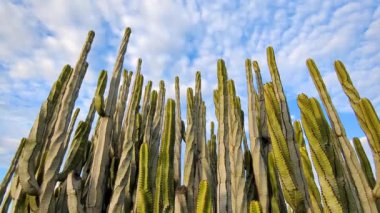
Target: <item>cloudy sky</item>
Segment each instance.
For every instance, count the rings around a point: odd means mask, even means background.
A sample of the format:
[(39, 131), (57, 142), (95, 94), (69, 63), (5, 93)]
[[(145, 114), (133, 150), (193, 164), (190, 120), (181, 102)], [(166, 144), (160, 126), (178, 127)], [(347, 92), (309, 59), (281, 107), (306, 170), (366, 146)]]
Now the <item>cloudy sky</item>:
[[(267, 2), (263, 1), (213, 1), (191, 0), (187, 1), (129, 0), (100, 0), (96, 1), (86, 0), (77, 1), (55, 0), (48, 1), (40, 0), (1, 0), (0, 5), (0, 174), (1, 179), (10, 161), (21, 138), (27, 136), (41, 104), (48, 94), (50, 87), (65, 64), (74, 65), (88, 31), (93, 29), (96, 34), (92, 50), (89, 56), (89, 68), (76, 103), (81, 109), (80, 119), (84, 117), (93, 95), (98, 73), (101, 69), (112, 70), (119, 42), (126, 26), (132, 27), (132, 32), (124, 67), (134, 71), (137, 58), (143, 58), (142, 71), (146, 80), (153, 80), (155, 87), (160, 79), (165, 80), (169, 98), (174, 96), (174, 77), (179, 74), (183, 98), (187, 87), (194, 85), (195, 72), (199, 70), (202, 74), (202, 91), (208, 108), (207, 121), (215, 120), (212, 97), (212, 91), (216, 86), (216, 62), (219, 57), (226, 61), (229, 77), (235, 80), (238, 94), (241, 96), (245, 112), (247, 108), (244, 60), (248, 58), (258, 60), (261, 66), (264, 81), (270, 80), (266, 62), (265, 51), (267, 46), (273, 46), (293, 118), (299, 120), (299, 111), (296, 104), (297, 94), (303, 92), (310, 96), (318, 96), (305, 65), (306, 58), (313, 58), (320, 69), (328, 89), (345, 125), (349, 138), (365, 136), (359, 127), (347, 100), (338, 82), (333, 67), (334, 60), (339, 59), (345, 63), (353, 81), (361, 95), (370, 99), (379, 113), (380, 109), (380, 9), (379, 2), (373, 1), (293, 1), (280, 0)], [(181, 104), (185, 104), (184, 97)]]

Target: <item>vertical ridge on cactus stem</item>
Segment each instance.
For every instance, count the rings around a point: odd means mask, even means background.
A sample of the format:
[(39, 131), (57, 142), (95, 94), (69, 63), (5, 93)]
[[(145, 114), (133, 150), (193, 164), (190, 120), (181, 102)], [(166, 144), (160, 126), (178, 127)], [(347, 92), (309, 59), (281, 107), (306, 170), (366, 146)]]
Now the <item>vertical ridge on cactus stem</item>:
[(374, 188), (376, 183), (376, 181), (373, 174), (371, 166), (367, 156), (361, 144), (362, 142), (356, 137), (353, 138), (353, 143), (358, 157), (361, 165), (361, 167), (366, 176), (368, 182), (371, 188)]
[(176, 130), (175, 137), (175, 144), (174, 151), (175, 149), (174, 160), (174, 177), (175, 187), (178, 188), (181, 184), (181, 148), (182, 136), (181, 132), (182, 128), (181, 121), (181, 114), (180, 93), (180, 89), (179, 78), (177, 75), (175, 78), (175, 93), (176, 109), (176, 113), (175, 124), (176, 122), (175, 129)]
[[(210, 139), (208, 142), (208, 149), (210, 166), (212, 182), (213, 182), (214, 186), (217, 185), (217, 159), (216, 140), (216, 136), (214, 132), (214, 128), (215, 126), (213, 121), (211, 121), (210, 126)], [(215, 212), (216, 210), (216, 196), (217, 194), (216, 187), (213, 187), (209, 190), (211, 190), (211, 194), (213, 203), (213, 208)]]
[(243, 158), (243, 154), (242, 150), (241, 145), (243, 138), (242, 133), (243, 129), (241, 125), (241, 114), (240, 104), (236, 95), (235, 88), (233, 80), (227, 80), (228, 96), (228, 112), (229, 134), (229, 156), (231, 172), (231, 194), (232, 212), (247, 212), (247, 205), (245, 180)]
[(127, 209), (133, 206), (125, 206), (131, 203), (125, 203), (126, 196), (131, 197), (131, 193), (129, 188), (131, 183), (132, 176), (136, 171), (136, 164), (134, 167), (135, 160), (133, 156), (137, 155), (136, 151), (138, 151), (136, 141), (135, 139), (137, 135), (136, 128), (136, 124), (138, 112), (139, 104), (141, 97), (143, 80), (143, 76), (136, 72), (136, 76), (133, 89), (131, 98), (125, 118), (126, 118), (125, 123), (127, 124), (125, 127), (125, 133), (122, 151), (116, 177), (112, 195), (109, 207), (110, 212), (115, 212), (121, 211), (124, 207), (126, 211)]
[(155, 183), (156, 175), (158, 167), (157, 167), (159, 152), (160, 140), (161, 136), (162, 122), (164, 114), (165, 98), (165, 93), (166, 93), (164, 81), (160, 81), (159, 85), (159, 89), (156, 106), (155, 113), (152, 124), (151, 137), (149, 143), (150, 156), (149, 171), (151, 171), (151, 179), (152, 193), (155, 194), (155, 187), (156, 187)]
[(100, 118), (98, 130), (93, 143), (94, 144), (93, 153), (94, 157), (89, 175), (88, 188), (88, 192), (86, 200), (86, 212), (100, 212), (102, 211), (106, 179), (106, 168), (109, 164), (109, 149), (112, 138), (113, 119), (117, 97), (117, 90), (119, 86), (124, 57), (131, 32), (131, 28), (126, 28), (121, 42), (111, 80), (106, 103), (105, 110), (106, 115), (111, 117), (104, 117)]
[(299, 192), (304, 198), (304, 205), (306, 209), (310, 208), (310, 201), (307, 190), (307, 183), (304, 176), (303, 171), (296, 168), (301, 168), (301, 164), (300, 155), (296, 145), (294, 142), (294, 132), (292, 126), (290, 115), (285, 94), (282, 85), (278, 69), (277, 68), (273, 47), (267, 47), (267, 59), (270, 72), (274, 87), (275, 94), (280, 106), (280, 113), (281, 117), (280, 121), (281, 127), (287, 143), (290, 155), (290, 160), (294, 166), (288, 169), (292, 169), (293, 176)]
[(11, 180), (16, 169), (18, 164), (19, 158), (22, 152), (24, 146), (27, 141), (27, 139), (26, 138), (22, 138), (20, 143), (14, 156), (12, 160), (9, 168), (6, 173), (0, 186), (0, 204), (1, 204), (4, 198), (5, 193), (9, 183)]
[(140, 150), (139, 163), (138, 181), (137, 188), (136, 203), (136, 207), (135, 209), (137, 213), (147, 213), (152, 212), (152, 195), (150, 190), (149, 169), (148, 171), (149, 160), (148, 162), (149, 156), (149, 147), (147, 143), (143, 143), (141, 146)]
[(362, 206), (364, 211), (372, 212), (376, 212), (377, 210), (373, 196), (364, 174), (361, 170), (361, 168), (352, 146), (351, 145), (348, 140), (344, 129), (336, 110), (332, 103), (331, 99), (317, 67), (312, 59), (307, 59), (307, 66), (311, 75), (311, 76), (325, 107), (332, 126), (333, 131), (337, 138), (339, 146), (351, 175), (351, 177), (355, 185), (360, 201), (356, 201), (356, 206)]
[(162, 137), (162, 143), (160, 148), (160, 152), (158, 165), (156, 179), (156, 189), (154, 203), (154, 213), (163, 212), (174, 212), (174, 190), (173, 167), (174, 153), (175, 125), (175, 101), (172, 99), (168, 99), (166, 106), (165, 112), (164, 125)]
[[(262, 109), (259, 113), (255, 108), (256, 102), (255, 96), (256, 92), (253, 84), (252, 69), (251, 61), (248, 59), (246, 59), (245, 66), (246, 70), (246, 74), (248, 95), (248, 117), (249, 135), (251, 143), (252, 167), (256, 169), (253, 170), (255, 176), (255, 180), (258, 192), (261, 208), (264, 213), (268, 212), (269, 204), (269, 199), (267, 179), (267, 170), (264, 156), (262, 154), (262, 142), (260, 139), (261, 135), (260, 134), (257, 119), (265, 121), (265, 114), (263, 115), (264, 119), (262, 119), (261, 115)], [(263, 95), (261, 77), (259, 68), (257, 62), (254, 65), (259, 86), (259, 92), (260, 100), (264, 98)], [(265, 107), (262, 101), (260, 101), (260, 107)], [(267, 124), (261, 124), (263, 126)]]
[(212, 201), (211, 196), (210, 187), (207, 181), (208, 180), (202, 180), (199, 185), (199, 191), (197, 201), (196, 209), (196, 213), (211, 213), (212, 211)]
[(177, 188), (175, 192), (175, 201), (174, 212), (177, 213), (188, 213), (187, 201), (186, 197), (187, 193), (187, 189), (185, 186), (181, 186)]
[(278, 179), (276, 171), (275, 160), (274, 161), (273, 151), (269, 151), (271, 152), (268, 152), (268, 168), (269, 178), (271, 189), (271, 195), (270, 206), (271, 212), (287, 212), (285, 211), (286, 205), (284, 199), (280, 199), (280, 194), (282, 197), (282, 193)]
[(318, 175), (322, 193), (323, 194), (322, 198), (325, 208), (330, 212), (343, 212), (337, 183), (334, 174), (332, 166), (326, 153), (321, 142), (324, 140), (323, 132), (320, 129), (322, 125), (317, 120), (314, 114), (313, 109), (311, 103), (309, 99), (306, 95), (302, 94), (298, 96), (298, 105), (301, 111), (301, 115), (302, 121), (303, 126), (310, 145), (313, 163)]
[(217, 63), (217, 67), (218, 87), (214, 92), (214, 100), (216, 116), (218, 120), (218, 131), (217, 135), (218, 141), (218, 170), (217, 201), (217, 212), (231, 212), (231, 188), (230, 165), (229, 161), (228, 132), (228, 110), (227, 103), (228, 105), (227, 82), (227, 73), (224, 61), (220, 58)]
[(72, 172), (68, 175), (67, 182), (67, 199), (68, 211), (71, 213), (71, 212), (76, 213), (81, 213), (85, 212), (84, 209), (84, 208), (80, 201), (81, 195), (81, 190), (82, 192), (81, 185), (81, 179), (73, 172)]
[(295, 140), (298, 146), (301, 157), (302, 168), (305, 175), (306, 180), (308, 184), (308, 189), (311, 205), (312, 208), (314, 212), (322, 212), (323, 208), (322, 207), (321, 199), (319, 191), (314, 179), (314, 175), (312, 169), (312, 167), (306, 147), (302, 129), (301, 124), (298, 120), (293, 123), (295, 134)]
[(255, 72), (255, 76), (258, 90), (257, 93), (258, 93), (259, 107), (259, 112), (260, 110), (259, 117), (259, 129), (260, 133), (263, 138), (267, 138), (269, 137), (268, 132), (266, 119), (265, 102), (264, 95), (264, 91), (262, 79), (259, 65), (257, 61), (254, 61), (253, 63), (253, 67)]
[[(367, 137), (373, 156), (375, 164), (377, 177), (380, 177), (380, 121), (370, 101), (367, 98), (366, 100), (371, 107), (365, 107), (362, 103), (365, 98), (361, 98), (358, 92), (354, 86), (348, 73), (343, 63), (339, 60), (334, 62), (334, 66), (339, 80), (342, 86), (343, 90), (349, 99), (351, 106), (354, 111), (358, 121), (360, 125)], [(375, 195), (378, 199), (380, 196), (380, 181), (377, 181), (376, 186), (374, 190)]]

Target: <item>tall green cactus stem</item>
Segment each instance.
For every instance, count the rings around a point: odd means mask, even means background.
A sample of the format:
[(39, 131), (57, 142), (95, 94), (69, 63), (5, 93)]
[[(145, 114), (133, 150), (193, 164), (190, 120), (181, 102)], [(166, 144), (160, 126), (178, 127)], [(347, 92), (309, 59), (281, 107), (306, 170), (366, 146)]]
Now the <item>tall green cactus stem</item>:
[[(152, 81), (148, 81), (144, 89), (144, 94), (142, 103), (141, 112), (141, 113), (143, 120), (145, 120), (147, 115), (148, 115), (149, 107), (149, 103), (150, 95), (152, 88)], [(144, 131), (145, 123), (143, 123), (142, 134)]]
[(318, 175), (322, 193), (323, 195), (323, 202), (326, 209), (330, 212), (343, 212), (342, 206), (337, 183), (334, 174), (333, 168), (325, 151), (322, 141), (326, 141), (326, 135), (323, 135), (323, 130), (319, 129), (324, 126), (318, 121), (314, 113), (311, 102), (307, 96), (303, 94), (298, 96), (298, 105), (301, 111), (301, 115), (302, 121), (303, 126), (310, 145), (313, 163)]
[(158, 94), (156, 107), (152, 125), (151, 136), (149, 143), (149, 150), (150, 156), (149, 171), (151, 171), (151, 179), (152, 193), (155, 194), (155, 190), (156, 186), (155, 182), (158, 165), (157, 167), (158, 161), (159, 151), (161, 134), (162, 124), (162, 119), (164, 114), (165, 98), (165, 93), (166, 93), (164, 81), (160, 81), (159, 86), (159, 90)]
[(136, 72), (136, 76), (131, 99), (129, 103), (128, 110), (125, 119), (126, 127), (123, 145), (122, 151), (115, 181), (115, 183), (109, 207), (109, 212), (118, 212), (125, 208), (124, 203), (126, 196), (130, 195), (129, 189), (131, 181), (132, 176), (135, 174), (137, 165), (133, 166), (132, 163), (136, 161), (133, 158), (137, 147), (136, 140), (136, 123), (138, 112), (139, 104), (141, 97), (143, 81), (143, 76)]
[[(248, 97), (248, 117), (249, 135), (251, 143), (252, 167), (256, 169), (253, 170), (255, 177), (256, 185), (258, 189), (259, 200), (263, 213), (269, 212), (269, 200), (268, 187), (267, 172), (265, 156), (263, 156), (262, 144), (261, 137), (262, 136), (258, 125), (262, 127), (266, 126), (266, 124), (257, 122), (259, 117), (260, 122), (265, 120), (265, 114), (261, 115), (261, 112), (265, 113), (265, 111), (261, 110), (261, 107), (265, 108), (263, 101), (260, 101), (260, 113), (259, 115), (255, 108), (256, 102), (255, 96), (257, 95), (253, 84), (252, 69), (251, 61), (247, 58), (245, 62), (246, 72), (247, 85)], [(257, 62), (254, 65), (258, 82), (262, 86), (260, 71)], [(264, 99), (263, 94), (262, 88), (259, 87), (260, 95), (259, 93), (260, 99)], [(264, 116), (263, 120), (261, 116)]]
[(156, 179), (156, 190), (154, 202), (154, 213), (163, 212), (174, 212), (174, 186), (173, 171), (174, 151), (175, 129), (175, 101), (171, 99), (168, 99), (166, 104), (164, 124), (163, 132), (162, 137), (162, 143), (160, 148), (160, 152), (158, 165)]
[(273, 153), (273, 151), (269, 151), (271, 152), (268, 152), (268, 168), (269, 178), (271, 189), (271, 195), (270, 206), (271, 212), (285, 212), (286, 206), (284, 199), (283, 199), (278, 176), (276, 172), (276, 167), (274, 158)]
[(123, 65), (124, 57), (131, 32), (131, 28), (126, 28), (124, 33), (116, 60), (111, 80), (106, 103), (105, 110), (106, 115), (111, 117), (101, 117), (99, 121), (99, 126), (93, 142), (94, 146), (93, 151), (94, 156), (91, 169), (89, 174), (88, 191), (86, 202), (86, 212), (101, 212), (102, 210), (105, 189), (106, 177), (106, 169), (109, 164), (109, 149), (112, 138), (113, 124), (113, 117), (116, 106), (118, 88), (120, 83), (121, 71)]
[(353, 138), (353, 142), (358, 158), (359, 158), (362, 169), (366, 176), (368, 182), (371, 188), (374, 188), (376, 183), (373, 172), (372, 171), (371, 165), (365, 152), (362, 146), (360, 139), (356, 137)]
[(337, 112), (333, 104), (317, 67), (312, 59), (307, 59), (307, 66), (309, 70), (311, 76), (325, 107), (334, 132), (340, 145), (340, 149), (344, 158), (351, 175), (351, 177), (356, 187), (360, 201), (355, 204), (360, 207), (360, 204), (365, 212), (376, 212), (377, 210), (374, 197), (373, 196), (372, 191), (361, 168), (360, 164), (350, 143), (349, 142), (344, 129)]
[(149, 106), (149, 110), (147, 118), (145, 122), (145, 128), (144, 132), (143, 143), (149, 144), (149, 143), (151, 139), (152, 129), (152, 125), (155, 113), (157, 102), (157, 91), (155, 90), (154, 89), (151, 93), (150, 101)]
[(279, 176), (283, 189), (282, 189), (286, 200), (291, 207), (297, 212), (305, 212), (307, 208), (305, 201), (305, 196), (301, 192), (297, 186), (295, 180), (294, 174), (291, 169), (293, 165), (291, 162), (289, 148), (284, 135), (281, 129), (281, 123), (280, 125), (281, 115), (279, 105), (277, 100), (275, 94), (272, 84), (264, 84), (265, 103), (267, 114), (268, 129), (270, 134), (276, 167), (279, 173)]
[(278, 69), (276, 63), (273, 47), (267, 47), (267, 59), (270, 72), (273, 83), (273, 86), (277, 101), (279, 102), (280, 108), (280, 122), (283, 133), (287, 143), (290, 156), (290, 161), (293, 166), (289, 168), (293, 174), (294, 180), (300, 193), (304, 198), (304, 205), (307, 210), (310, 206), (310, 201), (307, 190), (307, 182), (305, 179), (303, 172), (298, 168), (301, 168), (301, 164), (300, 155), (297, 146), (294, 141), (294, 133), (288, 107), (286, 97), (282, 85)]
[[(259, 131), (262, 138), (269, 138), (267, 125), (266, 118), (265, 104), (264, 93), (263, 84), (260, 69), (259, 65), (257, 61), (253, 61), (253, 63), (252, 64), (255, 72), (255, 76), (258, 90), (257, 92), (257, 96), (259, 101), (258, 106), (259, 104), (259, 113), (260, 111), (258, 118), (259, 116)], [(264, 157), (266, 160), (266, 155)]]
[[(53, 86), (47, 99), (42, 105), (38, 116), (37, 117), (29, 134), (28, 140), (25, 145), (24, 150), (21, 154), (20, 160), (18, 168), (20, 176), (20, 186), (22, 186), (24, 192), (33, 195), (37, 195), (40, 190), (40, 186), (35, 177), (36, 170), (38, 165), (36, 165), (36, 160), (40, 154), (41, 149), (43, 149), (44, 143), (43, 139), (46, 127), (49, 122), (49, 117), (53, 116), (49, 113), (52, 113), (54, 109), (53, 109), (59, 93), (61, 92), (62, 84), (59, 79)], [(63, 68), (62, 73), (71, 73), (72, 69), (68, 64)]]
[(122, 141), (120, 139), (121, 134), (122, 130), (122, 124), (125, 111), (126, 107), (126, 103), (128, 98), (130, 85), (133, 73), (131, 72), (127, 72), (125, 69), (123, 72), (123, 82), (119, 90), (119, 96), (116, 105), (116, 109), (114, 119), (114, 130), (112, 134), (113, 140), (112, 138), (114, 156), (116, 156), (116, 158), (120, 158), (122, 145)]
[(261, 210), (259, 201), (250, 201), (249, 208), (249, 213), (259, 213), (263, 212)]
[[(354, 86), (350, 77), (343, 63), (339, 60), (334, 62), (334, 66), (339, 80), (346, 95), (348, 96), (351, 106), (353, 109), (361, 127), (366, 135), (368, 139), (369, 144), (372, 151), (376, 169), (376, 176), (380, 178), (380, 121), (371, 103), (368, 99), (361, 98), (358, 92)], [(375, 195), (378, 199), (380, 196), (380, 181), (378, 181), (377, 186), (374, 190)], [(367, 102), (368, 107), (366, 107), (364, 102)]]
[(68, 209), (69, 213), (84, 213), (84, 208), (80, 201), (81, 195), (81, 181), (80, 177), (75, 174), (75, 172), (70, 172), (67, 179), (67, 201)]
[(311, 163), (306, 147), (302, 129), (301, 124), (298, 120), (293, 123), (295, 135), (295, 139), (298, 146), (301, 157), (302, 168), (306, 178), (308, 185), (308, 190), (312, 208), (314, 213), (321, 212), (323, 210), (319, 191), (314, 179), (314, 176)]
[(177, 75), (175, 78), (175, 99), (176, 103), (175, 132), (175, 136), (174, 157), (174, 176), (175, 188), (178, 188), (181, 184), (181, 149), (182, 135), (181, 131), (182, 131), (181, 116), (181, 112), (180, 91), (179, 78)]
[[(208, 141), (208, 145), (209, 161), (211, 173), (212, 183), (215, 185), (217, 185), (217, 151), (216, 136), (214, 130), (214, 123), (215, 122), (211, 121), (210, 126), (210, 140)], [(211, 187), (211, 194), (213, 202), (213, 208), (215, 212), (216, 210), (216, 203), (217, 199), (216, 198), (217, 192), (217, 188), (215, 187)]]
[(199, 189), (197, 201), (196, 213), (211, 213), (212, 211), (212, 204), (211, 191), (208, 183), (207, 180), (202, 180), (199, 185)]
[(220, 58), (217, 63), (217, 67), (218, 87), (214, 92), (214, 98), (215, 110), (216, 116), (218, 120), (218, 131), (217, 135), (218, 141), (218, 170), (217, 201), (217, 212), (232, 212), (231, 199), (231, 177), (230, 173), (229, 150), (228, 141), (229, 137), (228, 118), (228, 104), (227, 81), (227, 72), (224, 61)]
[(55, 199), (53, 194), (57, 179), (57, 175), (59, 171), (67, 146), (65, 143), (69, 126), (70, 118), (83, 80), (87, 69), (86, 69), (88, 65), (86, 61), (87, 55), (90, 49), (92, 40), (94, 36), (94, 32), (91, 31), (88, 36), (86, 43), (83, 48), (81, 55), (68, 82), (65, 92), (62, 98), (62, 102), (61, 107), (58, 113), (56, 122), (54, 128), (54, 133), (51, 138), (48, 153), (45, 160), (43, 173), (44, 177), (41, 187), (41, 193), (39, 197), (40, 204), (39, 211), (44, 212), (54, 211), (55, 207)]
[(153, 207), (152, 204), (153, 200), (152, 199), (152, 195), (150, 190), (149, 169), (148, 171), (149, 161), (149, 147), (147, 143), (143, 143), (140, 148), (139, 165), (138, 183), (137, 186), (136, 207), (136, 212), (139, 213), (145, 213), (154, 212), (152, 211)]
[(236, 95), (235, 88), (233, 80), (227, 80), (228, 94), (228, 112), (229, 134), (229, 150), (230, 154), (229, 157), (231, 173), (231, 194), (232, 212), (247, 212), (247, 204), (244, 167), (243, 160), (242, 144), (243, 136), (243, 130), (241, 118), (241, 110), (239, 98)]
[(107, 115), (105, 114), (104, 97), (104, 93), (106, 88), (107, 82), (107, 71), (103, 70), (100, 73), (96, 90), (94, 99), (95, 101), (95, 108), (99, 115), (99, 116), (103, 117)]
[(5, 193), (9, 183), (11, 180), (16, 169), (18, 164), (19, 158), (26, 142), (27, 142), (27, 140), (26, 138), (22, 138), (22, 139), (13, 158), (11, 162), (11, 164), (1, 183), (0, 188), (0, 204), (2, 203)]

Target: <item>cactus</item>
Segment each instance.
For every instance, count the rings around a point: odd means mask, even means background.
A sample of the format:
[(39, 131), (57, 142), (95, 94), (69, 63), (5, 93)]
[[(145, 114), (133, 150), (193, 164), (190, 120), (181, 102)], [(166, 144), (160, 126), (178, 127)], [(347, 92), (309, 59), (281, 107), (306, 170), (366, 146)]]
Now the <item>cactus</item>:
[(323, 202), (325, 207), (331, 212), (344, 212), (341, 204), (337, 182), (334, 175), (333, 168), (326, 153), (322, 144), (322, 141), (326, 141), (326, 135), (323, 135), (323, 130), (320, 130), (320, 127), (324, 127), (317, 120), (313, 109), (312, 104), (307, 96), (303, 94), (298, 96), (298, 105), (301, 111), (302, 123), (305, 129), (306, 134), (311, 148), (311, 152), (314, 166), (317, 172), (321, 189), (323, 196)]
[(249, 205), (249, 213), (259, 213), (261, 212), (260, 203), (257, 201), (251, 201)]
[(147, 143), (143, 143), (141, 146), (140, 150), (139, 163), (139, 171), (137, 188), (136, 205), (136, 212), (141, 213), (143, 213), (148, 212), (146, 213), (152, 212), (152, 195), (150, 191), (150, 187), (149, 172), (148, 168), (149, 160), (148, 162), (149, 156), (149, 147)]
[(154, 213), (163, 212), (174, 212), (174, 185), (173, 170), (174, 150), (175, 128), (175, 101), (169, 98), (166, 105), (165, 114), (163, 131), (162, 138), (162, 144), (160, 148), (160, 152), (157, 171), (156, 180), (156, 189), (154, 201)]
[(107, 82), (107, 71), (103, 70), (100, 73), (94, 99), (95, 103), (95, 108), (99, 115), (103, 117), (107, 115), (105, 113), (104, 98), (104, 93), (106, 88)]
[(206, 180), (202, 180), (199, 185), (199, 191), (197, 201), (196, 213), (211, 213), (212, 211), (212, 202), (210, 188), (208, 183)]
[(364, 211), (372, 212), (376, 212), (377, 210), (374, 197), (373, 197), (371, 188), (369, 187), (368, 183), (364, 174), (361, 170), (359, 162), (355, 155), (353, 148), (349, 142), (346, 135), (345, 130), (342, 124), (335, 108), (333, 105), (324, 83), (318, 69), (315, 64), (313, 60), (309, 59), (307, 61), (307, 66), (309, 70), (311, 76), (320, 96), (325, 107), (332, 126), (333, 131), (336, 136), (339, 143), (341, 152), (344, 158), (348, 168), (357, 191), (360, 201), (355, 201), (357, 206), (361, 206)]
[[(223, 60), (217, 61), (217, 73), (218, 83), (213, 95), (217, 123), (211, 122), (209, 139), (206, 143), (206, 101), (202, 97), (200, 71), (195, 74), (195, 88), (189, 88), (187, 92), (186, 122), (181, 119), (180, 89), (179, 78), (175, 77), (174, 100), (168, 99), (165, 107), (165, 82), (160, 80), (159, 92), (152, 90), (153, 81), (147, 81), (142, 99), (143, 77), (141, 73), (142, 60), (138, 58), (133, 88), (129, 90), (133, 74), (123, 69), (123, 61), (131, 31), (127, 28), (123, 37), (110, 82), (107, 98), (104, 98), (107, 75), (104, 70), (100, 74), (97, 87), (85, 120), (79, 122), (72, 136), (79, 109), (73, 111), (81, 84), (88, 67), (87, 58), (94, 35), (90, 32), (75, 68), (66, 65), (52, 87), (49, 96), (43, 103), (28, 136), (22, 140), (0, 188), (0, 212), (182, 212), (377, 212), (380, 202), (376, 200), (379, 195), (380, 188), (371, 169), (369, 159), (358, 138), (352, 139), (356, 152), (349, 141), (317, 68), (312, 60), (307, 60), (307, 66), (325, 107), (330, 123), (326, 119), (318, 100), (301, 94), (297, 101), (301, 114), (302, 125), (297, 121), (292, 125), (285, 95), (272, 48), (267, 49), (268, 64), (272, 82), (263, 85), (260, 68), (257, 61), (246, 60), (245, 67), (248, 101), (248, 129), (244, 128), (244, 112), (232, 78), (228, 79), (226, 67)], [(337, 60), (335, 67), (339, 79), (371, 147), (374, 160), (378, 162), (379, 119), (370, 101), (359, 96), (343, 64)], [(185, 156), (181, 156), (182, 139), (186, 144)], [(96, 111), (98, 115), (95, 130), (91, 131)], [(317, 173), (319, 184), (314, 181), (313, 169)], [(181, 159), (184, 159), (184, 173), (181, 174)], [(252, 68), (254, 69), (257, 87), (254, 86)], [(307, 143), (303, 135), (303, 129), (307, 137)], [(310, 147), (310, 158), (306, 145)], [(183, 176), (184, 185), (180, 187)], [(250, 134), (248, 139), (245, 130)]]

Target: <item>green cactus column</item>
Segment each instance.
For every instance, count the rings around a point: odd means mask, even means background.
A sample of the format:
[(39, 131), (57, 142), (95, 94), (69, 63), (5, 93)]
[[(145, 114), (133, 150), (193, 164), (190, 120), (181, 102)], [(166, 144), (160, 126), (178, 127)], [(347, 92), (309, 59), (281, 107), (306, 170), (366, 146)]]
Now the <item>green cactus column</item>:
[(175, 131), (176, 129), (175, 138), (175, 144), (174, 151), (175, 149), (174, 162), (174, 180), (176, 188), (178, 188), (181, 184), (181, 149), (182, 135), (181, 131), (182, 131), (181, 117), (180, 90), (179, 78), (177, 75), (175, 78), (175, 94), (176, 108)]
[(216, 116), (218, 120), (218, 131), (217, 135), (218, 143), (218, 165), (217, 172), (218, 170), (217, 200), (217, 211), (222, 213), (227, 212), (232, 212), (231, 199), (231, 178), (229, 156), (229, 150), (228, 141), (229, 137), (228, 120), (228, 103), (227, 80), (227, 73), (224, 61), (220, 58), (217, 63), (217, 67), (218, 87), (214, 92), (214, 98), (215, 110)]
[(196, 209), (196, 213), (212, 213), (212, 201), (210, 187), (207, 181), (206, 180), (202, 180), (199, 185), (199, 191), (197, 201)]
[(116, 106), (118, 89), (119, 87), (124, 57), (131, 32), (131, 28), (126, 28), (124, 33), (116, 60), (111, 80), (106, 103), (105, 110), (106, 117), (101, 117), (99, 121), (99, 126), (93, 142), (94, 145), (93, 152), (94, 157), (89, 175), (88, 186), (88, 192), (86, 200), (86, 212), (101, 212), (103, 205), (106, 180), (106, 169), (109, 165), (109, 151), (112, 139), (113, 121), (113, 117)]
[(174, 152), (175, 130), (175, 101), (171, 99), (168, 99), (166, 104), (164, 124), (159, 157), (158, 164), (156, 179), (156, 188), (154, 202), (154, 213), (165, 212), (174, 212), (174, 180), (173, 176), (174, 172), (173, 170)]
[[(345, 93), (349, 99), (351, 106), (354, 111), (360, 125), (366, 135), (368, 139), (369, 144), (372, 151), (376, 169), (376, 176), (380, 178), (380, 121), (371, 102), (365, 98), (361, 98), (358, 92), (354, 86), (350, 77), (343, 63), (338, 60), (334, 64), (337, 75), (340, 82)], [(374, 188), (375, 197), (380, 198), (380, 181), (377, 181), (375, 189), (372, 185), (371, 188)]]
[(137, 187), (136, 204), (135, 211), (138, 213), (146, 213), (153, 212), (152, 199), (152, 195), (150, 190), (149, 169), (148, 171), (149, 159), (149, 147), (147, 143), (143, 143), (141, 146), (140, 150), (139, 163), (139, 171)]
[(310, 74), (326, 109), (334, 133), (337, 138), (339, 146), (348, 168), (352, 179), (356, 188), (360, 201), (355, 201), (357, 206), (361, 206), (365, 212), (377, 212), (377, 210), (374, 197), (373, 196), (371, 188), (369, 186), (365, 176), (361, 169), (360, 163), (356, 157), (353, 148), (349, 142), (346, 135), (345, 130), (341, 122), (337, 112), (327, 91), (326, 87), (324, 83), (317, 67), (312, 59), (308, 59), (307, 64)]
[[(269, 198), (267, 172), (267, 168), (266, 163), (265, 156), (262, 155), (263, 152), (262, 147), (261, 134), (258, 124), (262, 128), (267, 125), (264, 123), (260, 123), (262, 120), (265, 121), (265, 111), (261, 110), (261, 106), (265, 109), (264, 101), (260, 101), (260, 111), (257, 110), (255, 106), (258, 104), (256, 98), (257, 95), (253, 84), (252, 69), (252, 65), (250, 60), (246, 59), (245, 63), (247, 84), (248, 96), (248, 117), (249, 135), (251, 143), (251, 151), (252, 165), (256, 184), (259, 197), (259, 200), (262, 212), (265, 213), (269, 211)], [(256, 72), (258, 83), (262, 86), (260, 71), (257, 62), (254, 65)], [(259, 87), (260, 91), (260, 97), (263, 96), (262, 88)], [(264, 115), (261, 115), (261, 111), (263, 111)], [(256, 122), (259, 120), (260, 122)]]

